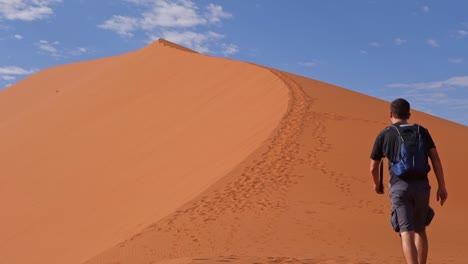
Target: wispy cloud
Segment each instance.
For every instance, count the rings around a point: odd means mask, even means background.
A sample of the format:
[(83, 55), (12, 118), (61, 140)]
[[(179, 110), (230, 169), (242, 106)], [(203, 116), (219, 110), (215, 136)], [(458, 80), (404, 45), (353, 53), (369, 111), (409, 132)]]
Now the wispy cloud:
[(316, 61), (309, 61), (305, 62), (298, 62), (299, 65), (305, 67), (312, 67), (317, 66), (318, 62)]
[(222, 44), (222, 52), (225, 56), (229, 56), (235, 54), (239, 52), (239, 47), (237, 45), (231, 44)]
[(202, 53), (206, 53), (211, 52), (209, 43), (224, 38), (224, 35), (213, 32), (200, 33), (192, 31), (176, 31), (167, 30), (158, 35), (150, 35), (150, 41), (155, 40), (159, 38), (163, 38), (167, 40), (187, 47)]
[[(222, 6), (210, 3), (203, 8), (198, 7), (192, 0), (124, 0), (128, 2), (144, 8), (142, 12), (139, 16), (131, 16), (115, 15), (97, 26), (100, 28), (115, 32), (122, 37), (133, 37), (136, 32), (142, 32), (149, 36), (149, 41), (153, 41), (157, 38), (161, 37), (196, 50), (200, 52), (212, 52), (209, 44), (213, 41), (217, 41), (225, 37), (223, 35), (212, 31), (208, 27), (219, 24), (224, 19), (230, 19), (232, 15), (224, 10)], [(230, 55), (238, 52), (238, 47), (233, 44), (219, 44), (221, 54)], [(202, 31), (203, 27), (206, 30)]]
[(372, 42), (368, 44), (371, 46), (374, 47), (381, 47), (382, 45), (378, 42)]
[(408, 41), (403, 39), (402, 39), (398, 37), (399, 38), (395, 38), (394, 41), (394, 43), (397, 45), (402, 45), (406, 43)]
[(89, 53), (89, 49), (85, 47), (65, 48), (60, 47), (60, 42), (56, 41), (51, 42), (46, 40), (41, 40), (35, 44), (39, 50), (39, 53), (44, 54), (50, 55), (50, 56), (58, 58), (64, 58), (70, 56), (77, 56)]
[(386, 85), (388, 88), (392, 88), (398, 96), (408, 98), (416, 108), (429, 113), (437, 113), (446, 117), (464, 123), (468, 122), (468, 120), (462, 116), (468, 114), (468, 95), (467, 91), (468, 85), (468, 76), (455, 76), (445, 80), (429, 82), (405, 83), (399, 83)]
[(428, 82), (408, 83), (401, 83), (389, 84), (388, 87), (395, 88), (406, 88), (422, 90), (430, 90), (446, 88), (455, 87), (461, 87), (468, 88), (468, 76), (455, 76), (457, 77), (452, 77), (446, 80), (440, 81)]
[(16, 76), (6, 75), (0, 75), (0, 79), (6, 81), (12, 81), (16, 79)]
[(426, 6), (422, 6), (421, 9), (424, 13), (428, 13), (430, 10), (429, 6), (425, 5)]
[(439, 43), (435, 40), (433, 39), (428, 39), (426, 42), (429, 46), (434, 47), (440, 47)]
[(119, 16), (116, 15), (97, 26), (101, 28), (114, 31), (121, 35), (130, 35), (133, 31), (140, 30), (153, 30), (159, 28), (188, 28), (203, 25), (207, 25), (217, 23), (222, 19), (231, 18), (231, 14), (224, 11), (222, 6), (213, 4), (207, 5), (203, 12), (190, 0), (172, 0), (174, 1), (162, 0), (149, 1), (143, 0), (126, 0), (129, 2), (146, 7), (145, 11), (138, 17)]
[(22, 35), (17, 34), (13, 36), (15, 37), (13, 38), (20, 40), (24, 38)]
[(462, 30), (457, 30), (456, 33), (456, 37), (459, 38), (464, 38), (468, 36), (468, 31), (466, 30), (464, 30), (460, 29)]
[(68, 52), (70, 55), (77, 56), (84, 54), (85, 54), (89, 53), (89, 49), (84, 47), (78, 47), (73, 49)]
[(37, 70), (29, 70), (16, 66), (0, 66), (0, 81), (3, 81), (8, 82), (5, 87), (10, 86), (11, 82), (15, 81), (18, 77), (19, 76), (23, 76), (31, 74), (35, 72)]
[(207, 7), (207, 9), (209, 12), (208, 16), (207, 17), (209, 22), (211, 23), (215, 23), (220, 22), (224, 17), (224, 19), (231, 18), (232, 16), (232, 14), (228, 13), (223, 10), (222, 6), (218, 5), (215, 5), (210, 3)]
[(14, 20), (31, 21), (37, 20), (44, 19), (48, 17), (54, 13), (51, 6), (62, 1), (60, 0), (0, 0), (0, 19)]
[(427, 92), (423, 93), (412, 90), (408, 90), (403, 92), (403, 97), (407, 98), (411, 101), (414, 108), (430, 113), (444, 113), (445, 118), (450, 118), (453, 120), (457, 119), (460, 122), (467, 122), (468, 120), (462, 117), (468, 113), (468, 98), (464, 97), (460, 97), (455, 94), (451, 93), (443, 92)]
[(46, 40), (40, 40), (40, 41), (36, 43), (36, 45), (39, 49), (41, 53), (45, 53), (55, 57), (61, 56), (61, 55), (57, 47), (59, 44), (60, 43), (56, 41), (52, 43)]
[(118, 15), (114, 15), (112, 18), (107, 20), (103, 23), (97, 26), (100, 27), (100, 28), (113, 31), (123, 37), (130, 37), (134, 35), (131, 33), (140, 27), (138, 19), (130, 17), (122, 16)]
[(461, 58), (449, 58), (448, 61), (452, 63), (462, 63), (463, 61), (463, 59)]
[(4, 67), (0, 67), (0, 75), (27, 75), (32, 73), (36, 70), (27, 70), (17, 66), (2, 66)]

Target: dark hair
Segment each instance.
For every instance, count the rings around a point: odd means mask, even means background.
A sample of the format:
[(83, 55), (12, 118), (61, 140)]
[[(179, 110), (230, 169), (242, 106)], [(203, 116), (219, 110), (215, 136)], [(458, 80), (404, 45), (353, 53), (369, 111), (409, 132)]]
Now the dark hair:
[(391, 111), (393, 115), (397, 118), (405, 120), (409, 118), (410, 114), (410, 106), (409, 102), (404, 99), (400, 98), (398, 98), (391, 103), (390, 108)]

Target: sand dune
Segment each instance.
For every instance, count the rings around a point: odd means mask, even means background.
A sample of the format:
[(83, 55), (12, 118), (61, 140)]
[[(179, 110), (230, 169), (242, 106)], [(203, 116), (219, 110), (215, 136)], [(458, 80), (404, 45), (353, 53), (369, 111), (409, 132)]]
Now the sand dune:
[(164, 216), (191, 199), (227, 173), (267, 139), (287, 109), (288, 91), (278, 77), (269, 71), (244, 63), (226, 60), (219, 60), (206, 56), (184, 52), (170, 47), (164, 42), (157, 42), (141, 50), (122, 56), (49, 69), (32, 76), (0, 94), (1, 181), (0, 206), (4, 211), (0, 228), (0, 263), (80, 263), (130, 236)]
[[(388, 103), (374, 98), (321, 82), (277, 70), (240, 62), (201, 55), (166, 41), (160, 40), (140, 50), (119, 56), (63, 66), (42, 71), (0, 93), (1, 186), (0, 203), (4, 215), (0, 229), (0, 257), (2, 263), (166, 263), (402, 263), (398, 239), (388, 224), (390, 207), (387, 195), (379, 196), (373, 193), (368, 173), (369, 153), (375, 136), (388, 122)], [(463, 166), (468, 161), (467, 127), (419, 112), (413, 112), (413, 120), (429, 128), (436, 142), (444, 164), (450, 196), (446, 205), (442, 208), (433, 202), (437, 216), (429, 230), (431, 263), (466, 263), (467, 228), (464, 224), (468, 215)], [(432, 174), (433, 191), (437, 184)]]

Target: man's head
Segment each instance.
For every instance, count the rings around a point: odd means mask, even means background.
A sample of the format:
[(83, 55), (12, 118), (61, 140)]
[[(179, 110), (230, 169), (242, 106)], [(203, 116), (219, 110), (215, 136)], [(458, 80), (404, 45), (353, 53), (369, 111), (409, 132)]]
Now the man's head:
[(399, 98), (391, 102), (390, 108), (391, 116), (395, 119), (405, 120), (409, 119), (410, 115), (410, 106), (409, 102), (404, 99), (400, 98)]

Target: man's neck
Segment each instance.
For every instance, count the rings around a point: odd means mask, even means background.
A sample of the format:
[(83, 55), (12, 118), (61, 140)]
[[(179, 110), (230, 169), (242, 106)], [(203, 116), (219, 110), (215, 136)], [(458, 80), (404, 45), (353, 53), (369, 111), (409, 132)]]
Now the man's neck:
[(404, 119), (391, 118), (392, 125), (393, 124), (395, 124), (400, 122), (405, 123), (407, 123), (407, 121), (408, 120)]

